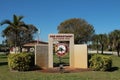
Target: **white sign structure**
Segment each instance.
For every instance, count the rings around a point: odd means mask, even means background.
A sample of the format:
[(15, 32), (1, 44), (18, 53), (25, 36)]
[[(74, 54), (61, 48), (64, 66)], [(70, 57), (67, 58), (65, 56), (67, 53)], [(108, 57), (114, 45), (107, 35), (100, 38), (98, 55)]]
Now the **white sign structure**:
[(50, 34), (48, 37), (49, 41), (48, 44), (37, 44), (35, 47), (35, 64), (42, 68), (46, 69), (49, 68), (53, 68), (53, 45), (54, 43), (58, 44), (57, 49), (57, 55), (60, 56), (64, 56), (66, 52), (67, 48), (66, 49), (65, 44), (59, 43), (60, 42), (69, 41), (69, 64), (70, 66), (68, 67), (73, 68), (88, 68), (88, 59), (87, 55), (88, 57), (87, 51), (88, 53), (87, 49), (87, 45), (83, 44), (79, 45), (78, 43), (78, 45), (74, 45), (74, 35), (72, 34)]
[[(48, 52), (49, 50), (48, 55), (48, 68), (53, 68), (53, 43), (57, 41), (69, 41), (69, 48), (70, 52), (69, 50), (70, 54), (69, 52), (70, 56), (69, 54), (70, 58), (70, 62), (69, 60), (70, 64), (70, 67), (74, 66), (74, 60), (73, 62), (74, 58), (73, 55), (74, 51), (73, 46), (74, 48), (74, 35), (72, 34), (50, 34), (48, 40), (49, 38), (49, 46), (48, 44), (49, 48)], [(64, 52), (65, 49), (64, 46), (61, 45), (60, 48), (61, 46), (64, 50), (62, 51), (58, 51), (62, 53)], [(60, 53), (59, 52), (59, 54), (60, 54)]]

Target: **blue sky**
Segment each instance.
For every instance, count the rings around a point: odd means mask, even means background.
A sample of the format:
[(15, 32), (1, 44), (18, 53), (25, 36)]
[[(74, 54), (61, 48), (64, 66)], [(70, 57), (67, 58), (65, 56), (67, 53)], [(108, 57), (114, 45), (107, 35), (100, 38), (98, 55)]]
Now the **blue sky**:
[[(40, 40), (44, 41), (48, 41), (48, 34), (54, 33), (58, 33), (57, 28), (60, 23), (66, 20), (73, 18), (80, 18), (85, 19), (88, 23), (93, 25), (96, 33), (108, 33), (116, 29), (120, 29), (120, 0), (0, 0), (0, 22), (6, 19), (8, 19), (12, 20), (13, 13), (19, 16), (22, 15), (24, 16), (23, 21), (27, 23), (28, 24), (32, 24), (36, 26), (41, 31), (40, 36)], [(7, 26), (5, 25), (1, 27), (0, 28), (0, 32), (1, 34), (2, 30)], [(4, 38), (0, 37), (0, 44), (3, 39)]]

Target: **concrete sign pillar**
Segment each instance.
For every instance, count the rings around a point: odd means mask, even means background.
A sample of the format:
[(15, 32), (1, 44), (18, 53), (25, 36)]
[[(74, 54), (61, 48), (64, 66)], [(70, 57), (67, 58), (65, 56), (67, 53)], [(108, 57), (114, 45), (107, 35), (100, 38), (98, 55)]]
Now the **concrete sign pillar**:
[(69, 41), (69, 50), (70, 54), (69, 52), (70, 60), (69, 58), (70, 62), (70, 67), (74, 67), (74, 35), (72, 34), (50, 34), (48, 37), (49, 42), (48, 47), (49, 45), (48, 49), (49, 53), (48, 51), (48, 68), (53, 68), (53, 42), (58, 41)]

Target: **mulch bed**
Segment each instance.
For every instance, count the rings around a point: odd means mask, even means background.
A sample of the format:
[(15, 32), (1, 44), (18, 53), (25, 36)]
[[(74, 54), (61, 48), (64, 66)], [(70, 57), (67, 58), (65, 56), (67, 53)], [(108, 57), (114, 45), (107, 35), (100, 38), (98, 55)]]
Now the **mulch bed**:
[(84, 72), (91, 71), (88, 67), (88, 69), (74, 68), (64, 67), (65, 68), (61, 69), (58, 67), (53, 67), (55, 68), (43, 69), (39, 70), (40, 72), (47, 73), (71, 73)]

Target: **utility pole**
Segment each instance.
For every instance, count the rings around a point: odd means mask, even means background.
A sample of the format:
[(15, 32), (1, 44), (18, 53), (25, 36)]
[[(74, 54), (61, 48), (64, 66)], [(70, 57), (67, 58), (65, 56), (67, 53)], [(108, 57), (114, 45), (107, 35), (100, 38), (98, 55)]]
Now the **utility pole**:
[(40, 28), (37, 33), (38, 37), (37, 44), (39, 44), (40, 38)]

